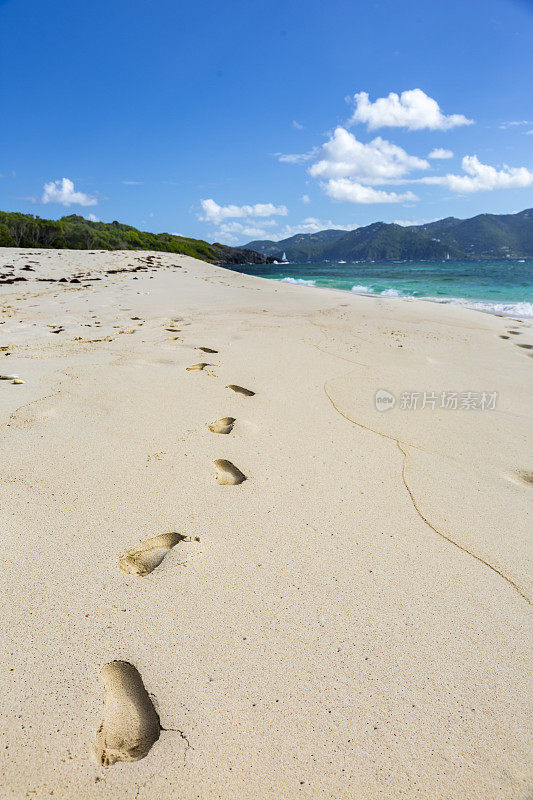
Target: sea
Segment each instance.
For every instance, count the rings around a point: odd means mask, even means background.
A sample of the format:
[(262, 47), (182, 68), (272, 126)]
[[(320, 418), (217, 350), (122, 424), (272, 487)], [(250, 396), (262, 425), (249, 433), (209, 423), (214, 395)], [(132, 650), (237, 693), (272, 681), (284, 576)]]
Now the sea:
[(262, 265), (237, 265), (228, 268), (242, 273), (306, 287), (325, 287), (363, 295), (402, 298), (406, 300), (417, 298), (439, 303), (459, 305), (485, 312), (523, 318), (533, 318), (533, 259), (509, 259), (505, 260), (463, 261), (444, 260), (440, 262), (431, 261), (337, 262), (330, 261), (299, 263), (282, 263)]

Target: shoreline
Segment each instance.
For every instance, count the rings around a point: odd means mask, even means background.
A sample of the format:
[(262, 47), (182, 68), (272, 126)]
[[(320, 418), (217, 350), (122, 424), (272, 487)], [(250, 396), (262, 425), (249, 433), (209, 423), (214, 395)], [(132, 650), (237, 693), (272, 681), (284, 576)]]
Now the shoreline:
[[(528, 625), (532, 591), (528, 517), (533, 481), (530, 451), (533, 331), (530, 323), (450, 305), (373, 296), (377, 303), (343, 290), (306, 292), (182, 256), (142, 252), (37, 251), (12, 249), (8, 260), (28, 280), (5, 287), (0, 296), (0, 373), (19, 375), (23, 385), (0, 380), (0, 523), (4, 532), (3, 677), (2, 798), (54, 795), (69, 800), (195, 800), (338, 800), (430, 797), (438, 800), (526, 800), (533, 787), (528, 755), (531, 742)], [(153, 704), (150, 739), (139, 759), (104, 767), (90, 759), (101, 723), (113, 727), (100, 672), (134, 667), (134, 680)], [(384, 391), (395, 398), (394, 406), (381, 412), (375, 397)], [(154, 568), (143, 554), (158, 543), (163, 555)]]
[[(529, 299), (497, 299), (480, 295), (469, 298), (460, 293), (460, 286), (456, 295), (425, 293), (410, 294), (411, 289), (398, 287), (392, 283), (388, 288), (371, 290), (366, 284), (381, 284), (393, 281), (390, 276), (383, 278), (378, 274), (357, 276), (350, 278), (351, 287), (315, 285), (317, 281), (324, 280), (320, 275), (313, 276), (313, 270), (307, 271), (304, 276), (296, 277), (289, 275), (284, 277), (272, 275), (266, 276), (253, 271), (254, 265), (249, 264), (250, 272), (240, 272), (255, 277), (265, 277), (269, 280), (311, 288), (325, 288), (363, 296), (396, 298), (410, 301), (419, 300), (441, 304), (459, 306), (487, 313), (501, 314), (507, 317), (533, 321), (533, 302)], [(277, 267), (284, 267), (288, 273), (293, 265), (297, 274), (309, 267), (322, 265), (326, 266), (327, 262), (287, 262), (271, 265)], [(398, 266), (413, 264), (419, 266), (442, 262), (413, 262), (398, 262)], [(397, 263), (382, 261), (375, 264), (376, 270)], [(255, 265), (256, 270), (268, 269), (267, 265)], [(498, 262), (499, 266), (509, 265), (510, 261), (505, 260)], [(340, 274), (333, 279), (337, 281), (347, 280)], [(375, 262), (362, 262), (362, 266), (367, 268)], [(464, 261), (450, 261), (449, 264), (464, 264)], [(480, 262), (474, 260), (470, 263), (480, 266)], [(354, 262), (348, 265), (354, 267), (358, 262)], [(524, 263), (523, 259), (516, 263)], [(404, 276), (403, 281), (409, 280)], [(533, 259), (528, 259), (533, 263)]]
[[(483, 304), (483, 301), (470, 301), (463, 298), (452, 298), (448, 301), (429, 297), (417, 297), (368, 292), (356, 292), (335, 287), (330, 287), (310, 285), (310, 283), (300, 282), (296, 279), (292, 282), (285, 279), (265, 278), (264, 279), (287, 285), (297, 286), (306, 289), (318, 289), (352, 295), (377, 299), (398, 300), (413, 303), (430, 303), (447, 306), (451, 306), (481, 313), (518, 321), (533, 322), (533, 313), (530, 315), (525, 315), (506, 313), (495, 310), (473, 307), (467, 303)], [(261, 277), (238, 272), (238, 274), (248, 277)], [(523, 301), (519, 301), (513, 305), (517, 305)], [(528, 305), (533, 305), (529, 303), (525, 303)]]

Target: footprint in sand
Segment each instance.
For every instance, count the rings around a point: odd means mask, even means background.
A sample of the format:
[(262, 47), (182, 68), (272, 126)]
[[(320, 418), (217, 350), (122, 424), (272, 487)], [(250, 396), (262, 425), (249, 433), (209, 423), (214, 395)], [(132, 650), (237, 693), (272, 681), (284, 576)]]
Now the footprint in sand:
[(225, 387), (230, 389), (236, 393), (241, 395), (250, 397), (255, 395), (256, 393), (241, 386), (230, 384)]
[(231, 417), (225, 417), (215, 421), (212, 423), (208, 424), (208, 427), (211, 432), (221, 434), (229, 434), (232, 430), (235, 422), (235, 418)]
[(16, 375), (0, 375), (0, 380), (9, 381), (14, 384), (17, 385), (21, 385), (25, 383), (25, 382)]
[(510, 337), (507, 335), (499, 335), (499, 338), (504, 340), (508, 340)]
[(214, 349), (207, 347), (200, 346), (200, 347), (195, 348), (205, 353), (208, 353), (213, 354), (218, 353), (218, 351)]
[(202, 362), (201, 363), (195, 364), (190, 366), (185, 369), (188, 371), (195, 371), (204, 370), (206, 367), (211, 366), (215, 366), (213, 365), (208, 363)]
[(515, 346), (517, 346), (517, 347), (529, 350), (533, 350), (533, 345), (529, 344), (516, 343)]
[(533, 487), (533, 471), (523, 470), (518, 469), (514, 471), (507, 476), (509, 480), (515, 483), (529, 487)]
[(119, 566), (122, 571), (128, 574), (134, 574), (140, 576), (145, 576), (149, 574), (158, 566), (159, 566), (169, 551), (180, 542), (185, 542), (200, 541), (198, 537), (193, 537), (187, 536), (174, 532), (169, 532), (146, 540), (133, 547), (126, 549), (123, 554), (119, 557)]
[(114, 661), (105, 665), (100, 672), (106, 685), (103, 720), (97, 732), (93, 750), (97, 760), (102, 766), (107, 767), (119, 761), (136, 761), (145, 757), (154, 743), (159, 739), (161, 729), (159, 717), (145, 688), (139, 672), (132, 664), (122, 661)]
[(221, 485), (236, 485), (240, 484), (246, 480), (246, 476), (230, 461), (223, 459), (218, 459), (214, 461), (217, 473), (216, 476), (217, 483)]
[(521, 335), (522, 333), (521, 331), (514, 329), (508, 329), (507, 332), (508, 334), (515, 335)]

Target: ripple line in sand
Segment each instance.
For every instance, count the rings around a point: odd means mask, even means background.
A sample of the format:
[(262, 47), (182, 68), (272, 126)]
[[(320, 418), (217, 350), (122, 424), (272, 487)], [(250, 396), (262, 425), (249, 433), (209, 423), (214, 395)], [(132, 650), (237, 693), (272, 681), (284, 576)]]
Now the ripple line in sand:
[(524, 591), (508, 576), (492, 564), (456, 541), (452, 538), (436, 528), (433, 525), (424, 515), (421, 511), (414, 495), (407, 482), (405, 474), (407, 458), (407, 454), (398, 441), (397, 446), (404, 456), (402, 467), (402, 479), (405, 487), (411, 499), (414, 508), (423, 522), (442, 538), (481, 563), (490, 569), (502, 578), (511, 586), (531, 605), (532, 601)]
[(487, 567), (504, 580), (529, 604), (531, 605), (533, 601), (512, 579), (492, 564), (470, 550), (452, 538), (435, 527), (424, 515), (421, 511), (414, 495), (407, 482), (405, 474), (407, 458), (407, 452), (403, 449), (402, 444), (421, 450), (423, 449), (415, 445), (411, 445), (391, 436), (364, 425), (351, 418), (339, 409), (335, 402), (327, 390), (327, 381), (324, 385), (324, 391), (334, 409), (346, 420), (355, 425), (394, 442), (403, 455), (402, 472), (402, 481), (409, 496), (414, 509), (423, 522), (440, 537), (474, 559)]

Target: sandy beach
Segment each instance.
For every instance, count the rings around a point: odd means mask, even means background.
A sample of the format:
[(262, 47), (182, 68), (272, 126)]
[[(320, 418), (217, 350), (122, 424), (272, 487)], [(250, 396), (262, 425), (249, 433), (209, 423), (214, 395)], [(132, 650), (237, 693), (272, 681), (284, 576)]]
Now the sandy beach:
[[(532, 794), (530, 668), (531, 556), (533, 329), (527, 322), (426, 302), (371, 298), (243, 276), (187, 257), (154, 253), (1, 249), (0, 274), (20, 279), (0, 286), (0, 375), (0, 402), (2, 573), (1, 799), (151, 800), (528, 800)], [(138, 727), (134, 760), (122, 760), (132, 725)], [(376, 409), (376, 392), (394, 396), (394, 408)]]

